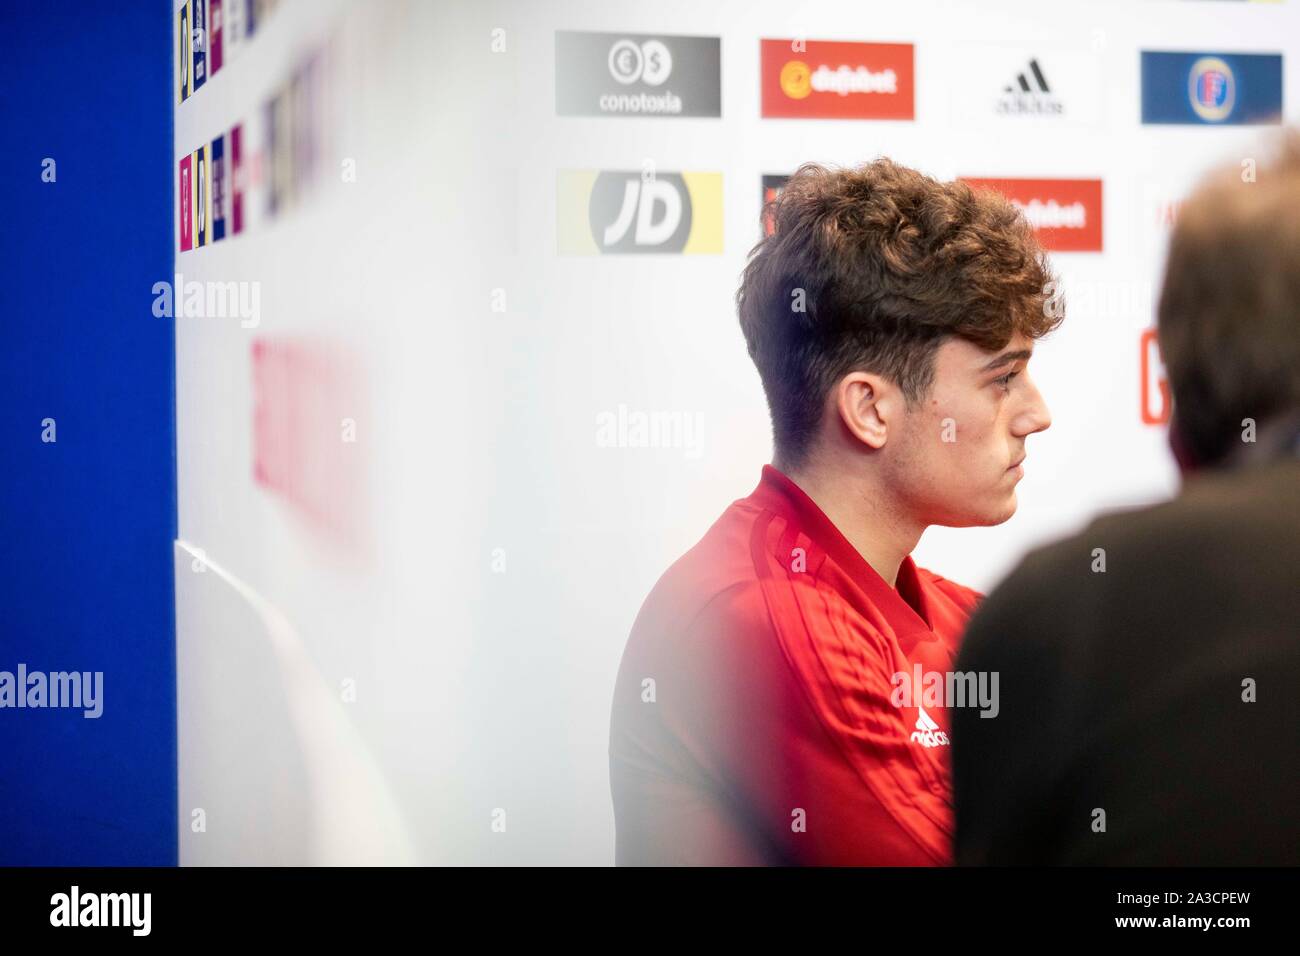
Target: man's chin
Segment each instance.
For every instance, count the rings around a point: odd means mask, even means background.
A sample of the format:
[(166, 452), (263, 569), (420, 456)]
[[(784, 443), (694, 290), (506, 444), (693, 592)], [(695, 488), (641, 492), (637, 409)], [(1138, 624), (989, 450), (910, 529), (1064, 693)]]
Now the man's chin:
[(1011, 492), (1010, 496), (1003, 502), (1001, 507), (993, 512), (988, 521), (988, 525), (1000, 524), (1011, 521), (1011, 515), (1015, 515), (1015, 509), (1022, 504), (1015, 499), (1015, 492)]
[(987, 522), (985, 526), (995, 526), (1004, 523), (1012, 518), (1017, 510), (1017, 506), (1014, 502), (1012, 505)]
[(1009, 498), (988, 523), (990, 526), (1002, 524), (1014, 516), (1018, 507), (1018, 499), (1013, 491)]
[(976, 511), (952, 515), (946, 520), (933, 523), (948, 527), (988, 527), (1002, 524), (1015, 515), (1018, 505), (1014, 491), (1010, 497), (1000, 504)]

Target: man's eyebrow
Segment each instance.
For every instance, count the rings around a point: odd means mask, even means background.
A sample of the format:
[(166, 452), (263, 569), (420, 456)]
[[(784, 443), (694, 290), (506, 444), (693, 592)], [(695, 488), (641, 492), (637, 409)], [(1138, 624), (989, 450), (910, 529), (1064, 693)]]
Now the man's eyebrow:
[(1003, 353), (995, 357), (983, 366), (980, 371), (987, 372), (1018, 361), (1030, 359), (1032, 353), (1032, 349), (1024, 349), (1015, 351)]

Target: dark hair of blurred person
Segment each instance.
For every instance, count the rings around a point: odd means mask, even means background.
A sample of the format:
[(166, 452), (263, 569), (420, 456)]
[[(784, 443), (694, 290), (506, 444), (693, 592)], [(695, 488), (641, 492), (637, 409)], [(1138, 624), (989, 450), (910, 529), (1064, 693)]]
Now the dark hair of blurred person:
[(1300, 458), (1300, 138), (1291, 131), (1266, 155), (1211, 174), (1184, 204), (1172, 236), (1158, 318), (1158, 334), (1174, 400), (1171, 442), (1186, 477), (1174, 501), (1101, 517), (1073, 538), (1032, 552), (972, 617), (957, 664), (959, 672), (998, 671), (1004, 700), (996, 720), (958, 709), (952, 718), (957, 860), (960, 864), (1300, 865)]

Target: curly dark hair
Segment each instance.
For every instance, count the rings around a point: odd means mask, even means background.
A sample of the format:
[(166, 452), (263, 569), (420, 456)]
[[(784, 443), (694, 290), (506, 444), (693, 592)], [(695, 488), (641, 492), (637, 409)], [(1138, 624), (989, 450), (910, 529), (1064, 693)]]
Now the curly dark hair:
[(1003, 196), (958, 182), (941, 182), (883, 157), (853, 169), (832, 169), (813, 163), (803, 164), (762, 212), (773, 228), (751, 251), (736, 297), (741, 327), (767, 396), (777, 454), (784, 463), (797, 466), (805, 460), (818, 427), (827, 394), (837, 380), (852, 371), (872, 371), (896, 382), (912, 405), (923, 400), (932, 383), (934, 353), (947, 336), (957, 336), (990, 351), (1005, 347), (1017, 331), (1036, 339), (1061, 323), (1059, 310), (1047, 307), (1052, 273), (1025, 217)]

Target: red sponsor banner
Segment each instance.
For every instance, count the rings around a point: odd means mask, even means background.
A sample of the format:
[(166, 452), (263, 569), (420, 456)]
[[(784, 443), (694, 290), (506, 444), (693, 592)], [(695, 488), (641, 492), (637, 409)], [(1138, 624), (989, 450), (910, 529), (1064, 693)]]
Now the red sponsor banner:
[(1176, 223), (1178, 215), (1185, 200), (1181, 199), (1164, 200), (1157, 203), (1155, 209), (1156, 226), (1169, 232)]
[(253, 478), (257, 485), (289, 505), (309, 529), (323, 539), (352, 550), (366, 544), (365, 439), (369, 423), (361, 371), (347, 351), (332, 345), (308, 339), (258, 339), (252, 343), (251, 358), (253, 406), (252, 437)]
[(1159, 350), (1156, 329), (1147, 329), (1142, 332), (1140, 338), (1140, 413), (1142, 422), (1147, 425), (1162, 425), (1169, 422), (1172, 404), (1169, 385)]
[(762, 116), (772, 118), (823, 118), (914, 120), (914, 49), (913, 44), (765, 39), (761, 40), (761, 72)]
[(769, 203), (773, 202), (780, 194), (789, 178), (789, 175), (763, 175), (762, 180), (762, 207), (765, 213), (762, 215), (764, 235), (772, 235), (774, 231), (774, 223), (769, 213)]
[(191, 156), (187, 154), (180, 160), (178, 177), (179, 185), (179, 202), (178, 215), (180, 230), (180, 251), (189, 251), (193, 245), (192, 223), (191, 178)]
[(992, 189), (1005, 195), (1027, 217), (1044, 249), (1061, 252), (1101, 252), (1103, 247), (1102, 210), (1102, 181), (1094, 179), (1083, 180), (1041, 179), (999, 179), (960, 177), (973, 187)]

